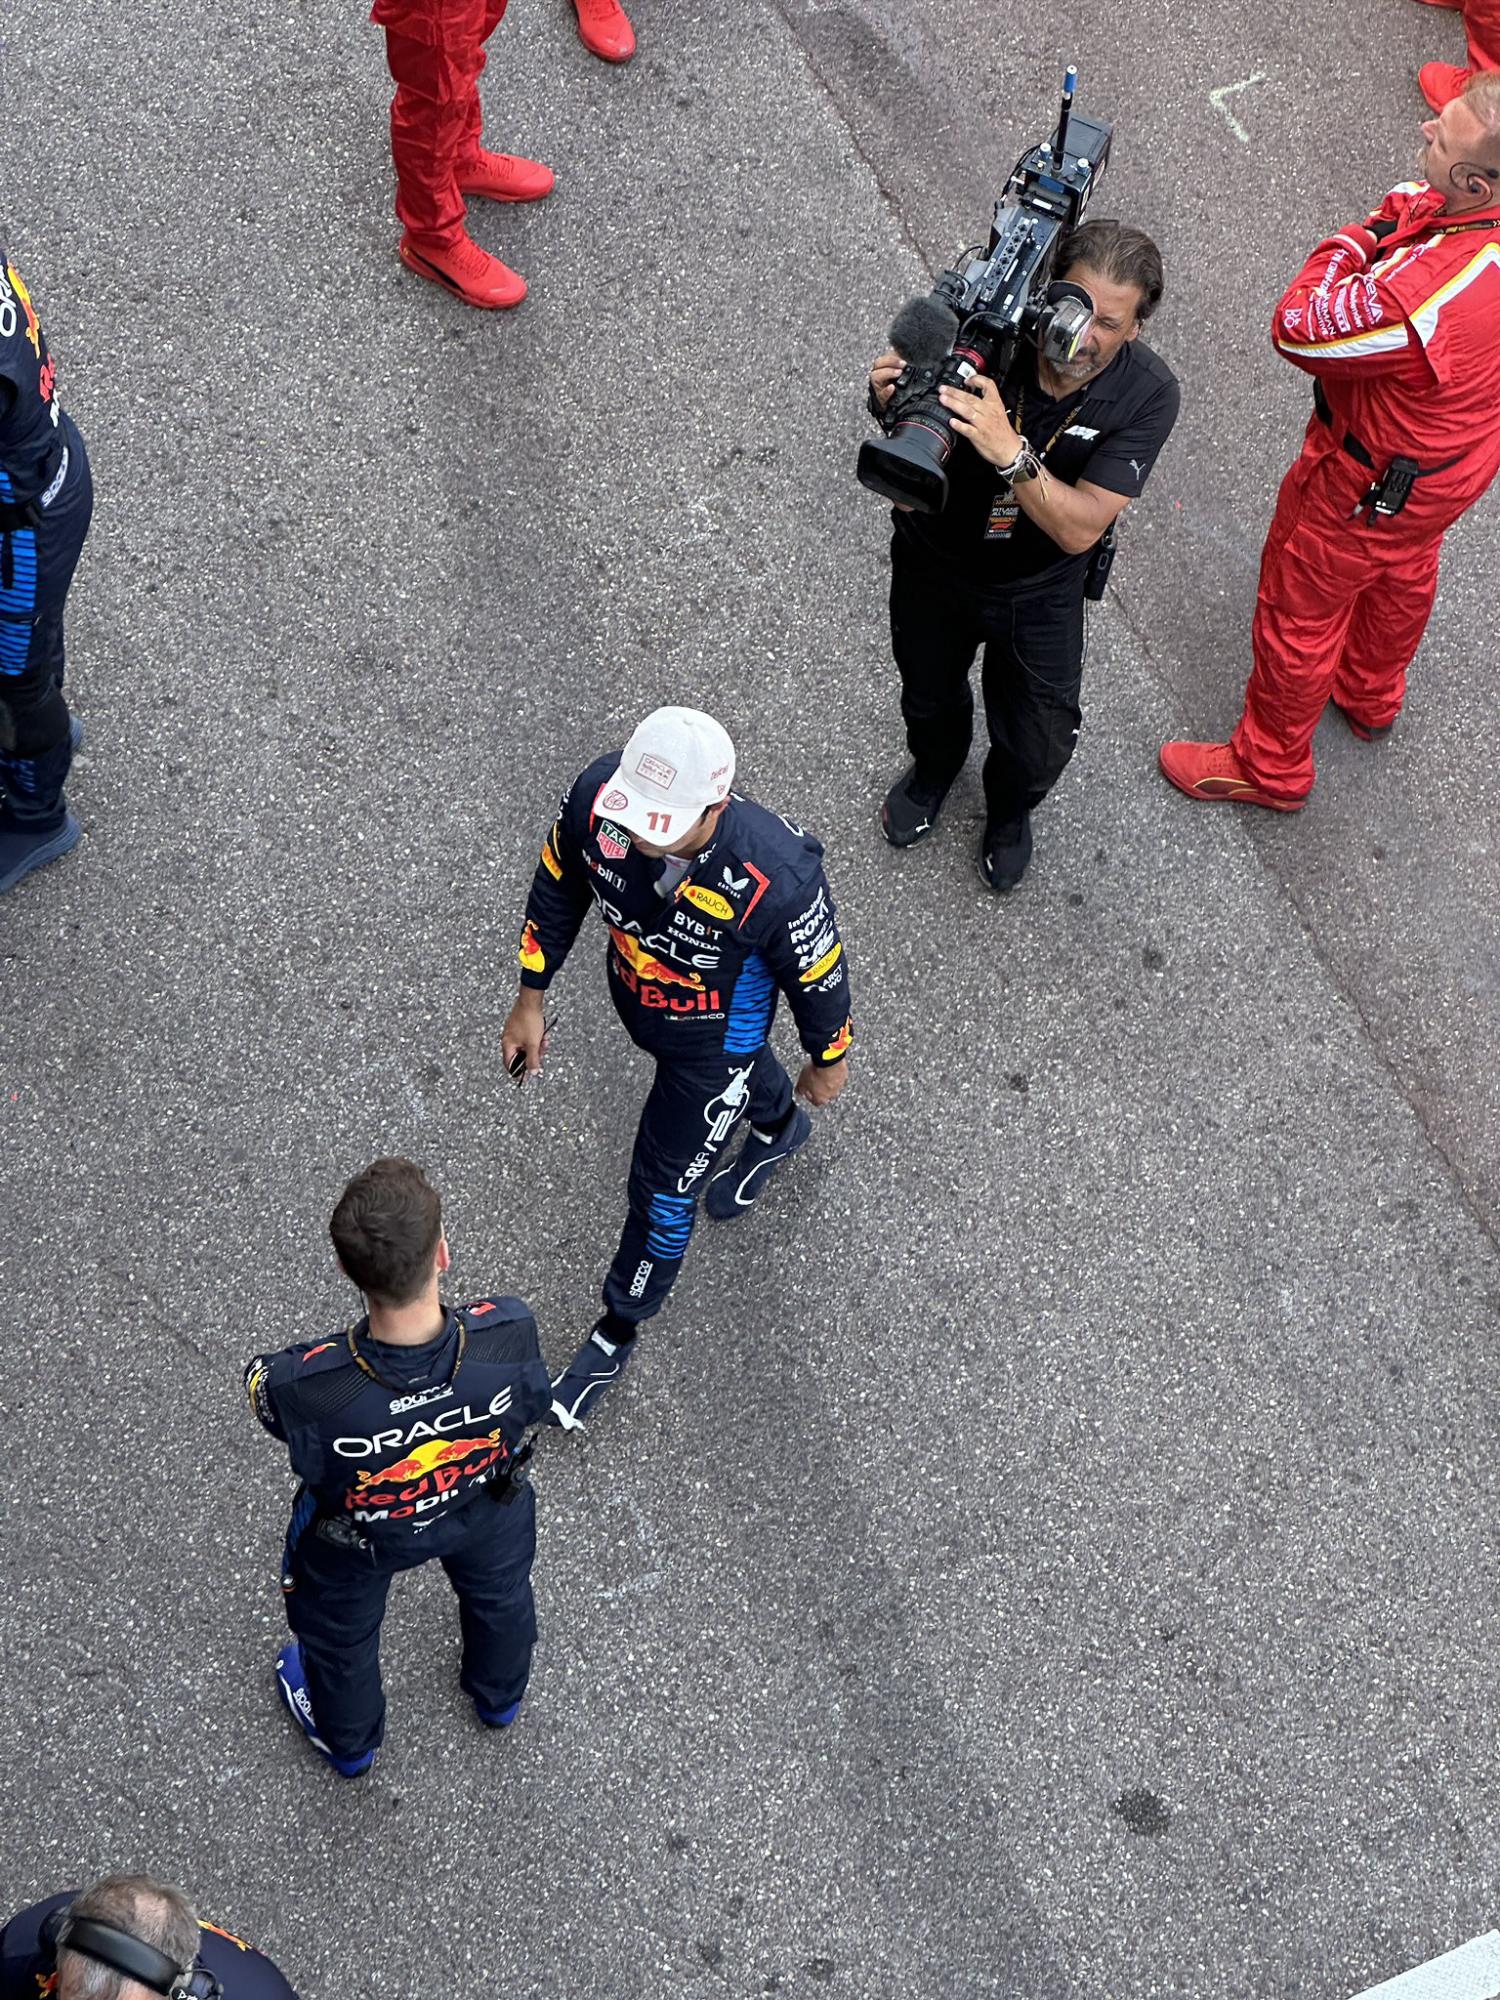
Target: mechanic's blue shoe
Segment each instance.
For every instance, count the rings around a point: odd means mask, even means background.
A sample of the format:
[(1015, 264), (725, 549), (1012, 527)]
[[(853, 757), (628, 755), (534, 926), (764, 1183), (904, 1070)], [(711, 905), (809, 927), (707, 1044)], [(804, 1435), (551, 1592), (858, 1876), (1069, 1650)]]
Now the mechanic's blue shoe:
[(471, 1697), (479, 1720), (487, 1727), (497, 1729), (508, 1728), (515, 1720), (523, 1704), (520, 1697), (505, 1708), (498, 1711), (487, 1709), (475, 1698)]
[(736, 1159), (718, 1171), (709, 1181), (705, 1196), (706, 1211), (715, 1219), (730, 1219), (752, 1206), (777, 1168), (807, 1141), (812, 1131), (811, 1117), (797, 1104), (779, 1135), (770, 1136), (752, 1126)]
[(622, 1376), (634, 1352), (635, 1336), (628, 1341), (613, 1341), (605, 1331), (606, 1321), (601, 1319), (563, 1372), (552, 1381), (553, 1397), (549, 1422), (565, 1430), (582, 1428), (585, 1413), (590, 1412), (595, 1401)]
[(33, 871), (67, 854), (81, 840), (81, 827), (74, 816), (64, 809), (60, 822), (50, 819), (39, 824), (30, 823), (6, 809), (0, 812), (0, 895), (13, 888)]
[(80, 753), (84, 745), (85, 737), (85, 729), (82, 721), (79, 717), (70, 714), (69, 727), (70, 746), (72, 754), (76, 756)]
[(276, 1662), (276, 1675), (281, 1692), (288, 1708), (313, 1748), (344, 1778), (356, 1778), (368, 1771), (374, 1762), (376, 1753), (372, 1750), (357, 1758), (348, 1759), (335, 1756), (317, 1732), (299, 1643), (293, 1639), (283, 1649)]

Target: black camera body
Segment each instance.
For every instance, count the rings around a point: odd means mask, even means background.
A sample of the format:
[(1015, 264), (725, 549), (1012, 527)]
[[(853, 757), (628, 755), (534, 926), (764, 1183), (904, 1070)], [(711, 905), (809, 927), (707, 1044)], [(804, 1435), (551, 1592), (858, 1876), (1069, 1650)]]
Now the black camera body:
[(927, 514), (941, 511), (947, 496), (946, 465), (956, 438), (938, 395), (939, 388), (963, 386), (977, 373), (1003, 380), (1022, 341), (1031, 341), (1049, 360), (1071, 361), (1091, 328), (1094, 304), (1079, 287), (1054, 280), (1059, 239), (1078, 223), (1108, 162), (1113, 128), (1072, 111), (1078, 71), (1067, 69), (1058, 128), (1050, 141), (1037, 144), (1015, 165), (995, 206), (987, 247), (970, 253), (939, 278), (929, 298), (910, 302), (891, 327), (891, 343), (908, 363), (886, 408), (875, 410), (886, 436), (862, 443), (857, 470), (861, 484), (899, 504)]

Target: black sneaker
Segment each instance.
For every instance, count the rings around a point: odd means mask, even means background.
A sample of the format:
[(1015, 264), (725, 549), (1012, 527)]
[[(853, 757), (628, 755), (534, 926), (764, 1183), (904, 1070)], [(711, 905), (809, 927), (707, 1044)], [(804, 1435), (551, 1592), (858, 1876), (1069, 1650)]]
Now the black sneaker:
[(552, 1382), (553, 1396), (549, 1422), (565, 1430), (582, 1428), (584, 1415), (598, 1398), (622, 1376), (634, 1351), (635, 1337), (627, 1342), (611, 1340), (604, 1330), (605, 1321), (600, 1319), (565, 1370)]
[(998, 893), (1005, 893), (1014, 889), (1024, 876), (1032, 855), (1033, 845), (1029, 815), (1023, 815), (1019, 821), (993, 829), (987, 829), (978, 856), (979, 871), (987, 887)]
[(924, 838), (935, 826), (949, 787), (924, 781), (920, 778), (917, 766), (913, 763), (887, 794), (881, 810), (882, 829), (888, 842), (899, 848), (909, 847)]

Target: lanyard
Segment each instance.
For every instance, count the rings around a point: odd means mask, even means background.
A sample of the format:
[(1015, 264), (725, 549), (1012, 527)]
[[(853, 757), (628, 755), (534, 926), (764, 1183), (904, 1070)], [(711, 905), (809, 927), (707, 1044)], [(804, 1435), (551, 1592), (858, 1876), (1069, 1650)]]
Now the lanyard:
[[(393, 1391), (405, 1389), (411, 1385), (386, 1380), (358, 1350), (355, 1324), (351, 1323), (346, 1330), (346, 1339), (351, 1357), (363, 1373), (382, 1387)], [(457, 1352), (445, 1386), (452, 1387), (463, 1361), (467, 1340), (467, 1326), (461, 1315), (455, 1312), (453, 1316), (458, 1328)]]
[[(1033, 452), (1039, 465), (1044, 465), (1047, 456), (1068, 427), (1074, 422), (1088, 400), (1086, 393), (1065, 414), (1046, 444)], [(1022, 428), (1025, 390), (1023, 384), (1017, 391), (1015, 413), (1011, 420), (1018, 435), (1024, 435)]]

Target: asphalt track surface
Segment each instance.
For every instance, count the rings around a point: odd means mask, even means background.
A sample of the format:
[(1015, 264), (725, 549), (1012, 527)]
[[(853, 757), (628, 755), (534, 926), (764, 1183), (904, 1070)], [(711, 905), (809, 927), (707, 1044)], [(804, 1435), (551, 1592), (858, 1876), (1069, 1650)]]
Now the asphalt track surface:
[[(1237, 709), (1259, 544), (1308, 396), (1266, 344), (1269, 307), (1307, 245), (1402, 176), (1416, 137), (1415, 63), (1458, 51), (1455, 19), (1392, 0), (1034, 9), (969, 0), (638, 0), (639, 60), (615, 73), (583, 53), (562, 0), (514, 0), (485, 83), (492, 141), (557, 165), (553, 200), (474, 222), (534, 283), (520, 312), (487, 319), (419, 284), (394, 260), (381, 46), (360, 5), (9, 0), (2, 14), (6, 222), (94, 456), (100, 509), (71, 610), (72, 689), (90, 736), (71, 791), (89, 838), (1, 910), (5, 1508), (0, 1877), (6, 1907), (120, 1864), (166, 1872), (279, 1959), (307, 2000), (675, 1995), (1344, 1996), (1464, 1941), (1495, 1919), (1498, 1088), (1492, 495), (1451, 536), (1438, 608), (1396, 737), (1373, 748), (1324, 723), (1314, 802), (1296, 819), (1188, 806), (1154, 772), (1164, 735), (1223, 733)], [(744, 788), (823, 832), (851, 943), (859, 1035), (851, 1087), (762, 1213), (698, 1237), (685, 1278), (586, 1442), (551, 1440), (539, 1465), (541, 1646), (522, 1724), (499, 1742), (477, 1728), (455, 1683), (456, 1621), (439, 1575), (398, 1587), (386, 1633), (389, 1745), (371, 1779), (343, 1786), (296, 1742), (271, 1684), (288, 1474), (239, 1399), (244, 1356), (334, 1324), (347, 1307), (321, 1232), (344, 1176), (378, 1151), (411, 1152), (445, 1189), (459, 1294), (507, 1285), (534, 1301), (550, 1356), (572, 1350), (613, 1242), (643, 1069), (607, 1013), (597, 931), (566, 970), (550, 1073), (517, 1099), (497, 1065), (523, 890), (557, 789), (652, 704), (709, 706), (737, 737)], [(884, 514), (851, 480), (864, 368), (895, 305), (980, 229), (1009, 160), (1047, 127), (1066, 58), (1118, 136), (1101, 207), (1158, 235), (1171, 287), (1154, 336), (1185, 382), (1185, 409), (1093, 623), (1081, 751), (1039, 820), (1032, 875), (1002, 904), (975, 879), (976, 774), (922, 852), (886, 849), (874, 815), (901, 755), (884, 626)]]

